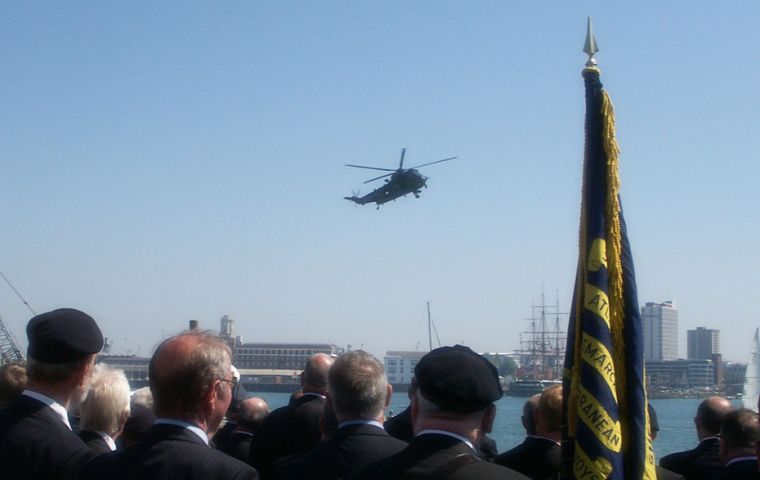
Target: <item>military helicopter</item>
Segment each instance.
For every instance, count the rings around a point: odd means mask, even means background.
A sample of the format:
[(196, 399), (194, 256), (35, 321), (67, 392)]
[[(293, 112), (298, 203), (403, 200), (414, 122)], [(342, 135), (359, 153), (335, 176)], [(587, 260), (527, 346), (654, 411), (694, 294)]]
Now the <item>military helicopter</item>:
[(350, 167), (384, 171), (393, 172), (365, 181), (365, 184), (387, 177), (384, 185), (361, 197), (356, 194), (350, 197), (343, 197), (360, 205), (375, 202), (378, 209), (382, 204), (413, 192), (415, 198), (419, 198), (421, 189), (423, 187), (427, 188), (426, 182), (428, 177), (421, 175), (417, 169), (421, 167), (456, 159), (458, 157), (451, 157), (405, 169), (403, 167), (404, 158), (406, 149), (403, 147), (398, 169), (381, 168), (350, 164), (345, 165)]

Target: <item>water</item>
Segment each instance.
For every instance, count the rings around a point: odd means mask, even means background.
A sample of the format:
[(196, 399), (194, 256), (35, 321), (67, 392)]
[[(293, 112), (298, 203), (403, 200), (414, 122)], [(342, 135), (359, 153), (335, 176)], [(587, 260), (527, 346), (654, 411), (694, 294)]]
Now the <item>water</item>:
[[(693, 419), (701, 399), (654, 399), (650, 401), (657, 413), (660, 429), (653, 446), (657, 460), (667, 454), (692, 448), (698, 443)], [(498, 451), (502, 452), (512, 448), (522, 442), (525, 434), (520, 419), (525, 398), (503, 397), (497, 404), (497, 413), (494, 425), (494, 430), (490, 435), (497, 443)], [(259, 396), (266, 399), (272, 409), (287, 405), (290, 395), (285, 393), (257, 393), (251, 392), (251, 395)], [(395, 413), (399, 413), (405, 409), (408, 404), (408, 399), (405, 393), (393, 395), (391, 402), (391, 408)], [(741, 401), (735, 401), (735, 407), (741, 407)]]

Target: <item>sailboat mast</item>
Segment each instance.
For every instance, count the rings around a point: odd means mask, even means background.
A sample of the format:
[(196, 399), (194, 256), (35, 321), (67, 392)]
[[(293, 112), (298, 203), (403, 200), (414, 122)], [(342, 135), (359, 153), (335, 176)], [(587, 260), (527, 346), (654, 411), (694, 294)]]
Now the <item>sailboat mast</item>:
[(429, 346), (429, 351), (432, 351), (432, 326), (430, 310), (430, 301), (426, 301), (427, 309), (428, 328)]

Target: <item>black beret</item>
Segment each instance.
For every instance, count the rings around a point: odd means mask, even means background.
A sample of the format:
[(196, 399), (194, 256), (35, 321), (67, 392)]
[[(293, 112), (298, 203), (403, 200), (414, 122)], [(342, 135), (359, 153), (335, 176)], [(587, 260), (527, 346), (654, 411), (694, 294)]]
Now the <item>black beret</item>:
[(76, 309), (64, 308), (38, 315), (32, 318), (27, 325), (28, 347), (27, 353), (29, 357), (41, 362), (51, 364), (62, 364), (71, 363), (101, 351), (104, 343), (102, 334), (94, 319), (85, 313)]
[(503, 396), (503, 391), (496, 367), (489, 361), (469, 348), (461, 345), (443, 347), (433, 350), (420, 359), (415, 368), (415, 374), (421, 395), (442, 409), (462, 413), (470, 413), (482, 410)]

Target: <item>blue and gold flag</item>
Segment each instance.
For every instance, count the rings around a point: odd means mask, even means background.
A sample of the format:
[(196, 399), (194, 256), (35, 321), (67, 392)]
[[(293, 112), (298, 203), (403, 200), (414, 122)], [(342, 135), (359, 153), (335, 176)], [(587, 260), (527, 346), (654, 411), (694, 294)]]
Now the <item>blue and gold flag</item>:
[(586, 91), (585, 150), (581, 212), (579, 260), (569, 326), (564, 375), (565, 423), (563, 434), (563, 478), (588, 479), (655, 480), (654, 458), (648, 433), (647, 405), (644, 374), (643, 337), (640, 321), (633, 264), (619, 197), (619, 151), (615, 136), (614, 113), (612, 104), (600, 81), (600, 70), (595, 66), (589, 66), (583, 72)]

